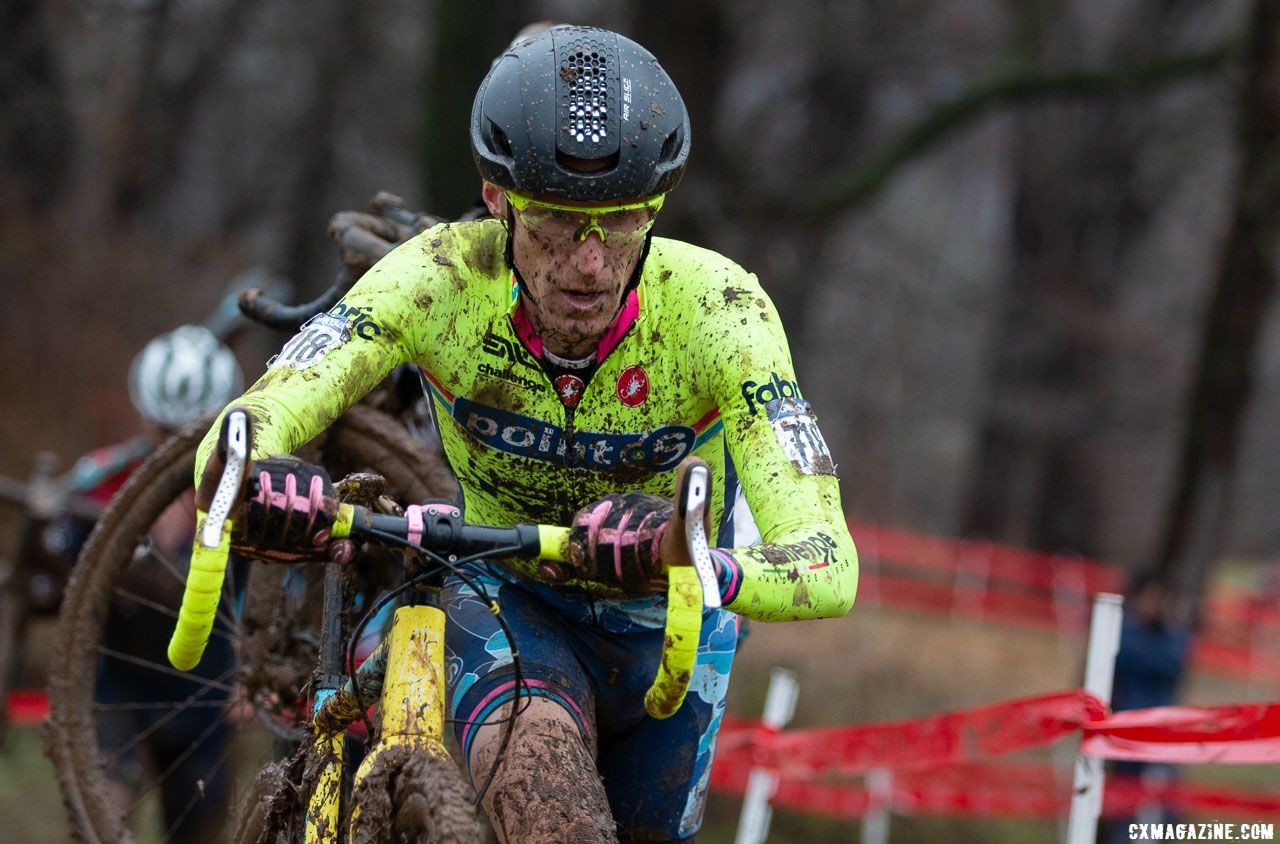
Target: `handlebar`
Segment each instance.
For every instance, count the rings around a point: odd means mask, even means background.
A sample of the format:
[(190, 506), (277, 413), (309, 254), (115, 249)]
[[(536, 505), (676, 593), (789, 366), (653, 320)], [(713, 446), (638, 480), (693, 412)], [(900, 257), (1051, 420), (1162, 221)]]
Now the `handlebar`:
[[(239, 296), (239, 311), (247, 318), (275, 329), (290, 332), (297, 331), (301, 325), (318, 313), (327, 312), (345, 296), (357, 279), (349, 267), (344, 266), (337, 273), (330, 287), (310, 302), (290, 306), (280, 302), (273, 291), (254, 288), (245, 290)], [(379, 193), (371, 204), (370, 212), (416, 235), (442, 220), (428, 215), (415, 213), (404, 206), (402, 200), (389, 194)], [(385, 247), (388, 252), (400, 240), (396, 239)], [(376, 254), (364, 256), (372, 262), (381, 256)]]
[(105, 477), (120, 471), (146, 454), (150, 449), (149, 444), (141, 441), (130, 441), (114, 452), (109, 463), (86, 468), (81, 460), (67, 472), (59, 475), (52, 474), (56, 460), (51, 453), (43, 452), (37, 455), (36, 466), (26, 481), (0, 474), (0, 501), (24, 508), (30, 517), (40, 521), (51, 521), (66, 515), (95, 522), (102, 514), (106, 504), (85, 494)]
[[(443, 503), (410, 506), (403, 516), (384, 515), (346, 502), (340, 505), (331, 532), (332, 539), (355, 538), (388, 544), (388, 539), (406, 542), (438, 554), (459, 557), (482, 554), (492, 557), (528, 556), (559, 563), (569, 562), (569, 528), (523, 523), (508, 528), (466, 524), (457, 508)], [(664, 643), (657, 676), (645, 696), (645, 710), (656, 719), (674, 715), (685, 698), (695, 666), (704, 607), (719, 606), (719, 595), (710, 561), (702, 517), (709, 477), (705, 466), (693, 466), (679, 496), (693, 565), (668, 568), (667, 614)], [(221, 593), (232, 532), (231, 514), (248, 464), (248, 413), (237, 408), (226, 415), (220, 448), (226, 456), (223, 473), (208, 513), (197, 513), (197, 539), (175, 630), (168, 649), (169, 660), (178, 670), (193, 670), (207, 645)]]
[(345, 266), (337, 274), (331, 286), (312, 301), (293, 306), (285, 305), (271, 296), (269, 292), (258, 288), (247, 289), (239, 294), (238, 306), (241, 313), (252, 320), (278, 330), (293, 332), (314, 315), (327, 311), (342, 298), (356, 281)]

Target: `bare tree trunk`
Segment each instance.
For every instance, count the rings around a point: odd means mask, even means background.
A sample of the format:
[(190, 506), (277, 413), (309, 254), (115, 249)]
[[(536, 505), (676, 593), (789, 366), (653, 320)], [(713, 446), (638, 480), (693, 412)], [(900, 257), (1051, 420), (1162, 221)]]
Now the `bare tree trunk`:
[(0, 6), (0, 163), (14, 200), (27, 211), (42, 210), (56, 199), (66, 182), (75, 139), (75, 124), (66, 100), (66, 91), (57, 65), (44, 5), (36, 0), (10, 0)]
[(369, 35), (365, 24), (360, 0), (341, 0), (332, 7), (334, 20), (325, 37), (317, 42), (311, 57), (317, 68), (313, 98), (294, 131), (295, 140), (284, 148), (297, 151), (292, 157), (294, 177), (289, 189), (287, 211), (290, 226), (286, 249), (286, 275), (299, 288), (293, 292), (304, 300), (327, 288), (337, 267), (332, 246), (323, 237), (332, 209), (326, 203), (335, 161), (342, 82), (361, 52), (368, 48)]
[[(1015, 260), (1004, 303), (1005, 311), (996, 348), (991, 408), (980, 434), (977, 465), (963, 530), (1049, 550), (1101, 554), (1099, 530), (1106, 477), (1089, 453), (1089, 440), (1106, 418), (1107, 347), (1098, 342), (1113, 311), (1128, 250), (1148, 225), (1161, 200), (1140, 189), (1135, 175), (1149, 143), (1148, 100), (1080, 99), (1075, 95), (1145, 90), (1177, 82), (1220, 67), (1228, 53), (1224, 45), (1202, 54), (1166, 55), (1171, 37), (1185, 24), (1176, 8), (1163, 7), (1132, 19), (1142, 27), (1118, 35), (1115, 51), (1140, 59), (1130, 70), (1113, 74), (1040, 74), (1042, 105), (1020, 114), (1022, 136), (1015, 215)], [(1048, 48), (1027, 47), (1027, 56), (1043, 54)], [(1057, 53), (1070, 56), (1071, 45), (1059, 43)], [(1028, 84), (1020, 98), (1038, 90)], [(1055, 103), (1053, 94), (1073, 95)]]
[(115, 167), (112, 191), (112, 206), (118, 220), (130, 217), (164, 189), (177, 174), (178, 162), (204, 95), (215, 85), (227, 60), (251, 18), (254, 0), (229, 0), (198, 43), (181, 45), (191, 53), (183, 74), (170, 79), (164, 71), (163, 62), (170, 45), (172, 0), (161, 0), (150, 10), (142, 49), (136, 90), (122, 117), (121, 135), (115, 149)]
[(452, 219), (471, 207), (480, 198), (480, 180), (471, 162), (469, 135), (471, 106), (478, 86), (494, 60), (522, 26), (531, 22), (519, 16), (517, 6), (508, 0), (486, 4), (485, 14), (478, 14), (470, 4), (443, 2), (437, 3), (434, 59), (430, 68), (424, 108), (421, 155), (427, 179), (427, 211)]
[(645, 4), (645, 13), (636, 15), (632, 37), (656, 56), (679, 90), (690, 116), (693, 166), (689, 168), (680, 189), (683, 196), (664, 211), (667, 218), (664, 224), (681, 231), (686, 239), (705, 244), (708, 234), (696, 210), (707, 205), (686, 194), (715, 185), (732, 189), (730, 180), (725, 179), (724, 151), (717, 149), (714, 127), (718, 100), (730, 60), (721, 4), (717, 2), (690, 3), (683, 0), (652, 0)]
[(1256, 351), (1276, 286), (1274, 258), (1280, 221), (1280, 6), (1270, 0), (1255, 0), (1252, 11), (1244, 79), (1239, 106), (1241, 157), (1234, 214), (1208, 307), (1197, 371), (1188, 406), (1177, 485), (1169, 509), (1155, 568), (1162, 577), (1173, 584), (1183, 605), (1197, 606), (1228, 525), (1244, 414), (1253, 392)]

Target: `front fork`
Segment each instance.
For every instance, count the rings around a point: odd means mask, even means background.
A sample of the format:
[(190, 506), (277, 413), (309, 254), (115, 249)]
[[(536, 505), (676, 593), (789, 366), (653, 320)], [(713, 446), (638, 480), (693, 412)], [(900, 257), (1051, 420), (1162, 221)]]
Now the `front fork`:
[[(359, 783), (391, 746), (405, 746), (443, 754), (445, 710), (444, 612), (434, 606), (402, 606), (394, 612), (390, 634), (368, 661), (382, 663), (384, 652), (386, 669), (381, 692), (381, 720), (378, 740), (359, 766), (354, 779)], [(328, 726), (317, 730), (315, 740), (326, 761), (308, 804), (306, 841), (327, 844), (339, 841), (341, 791), (345, 754), (342, 728), (335, 732)], [(318, 690), (316, 698), (317, 723), (325, 724), (327, 711), (348, 709), (354, 699), (348, 687)], [(352, 825), (359, 816), (360, 805), (354, 805), (351, 814)]]

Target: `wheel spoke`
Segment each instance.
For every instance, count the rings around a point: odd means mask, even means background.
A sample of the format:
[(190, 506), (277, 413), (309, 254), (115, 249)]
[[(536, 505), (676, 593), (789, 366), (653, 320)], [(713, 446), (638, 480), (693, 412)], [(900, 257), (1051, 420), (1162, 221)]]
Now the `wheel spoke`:
[(179, 706), (183, 709), (200, 708), (213, 708), (228, 707), (228, 702), (224, 700), (195, 700), (190, 702), (176, 701), (110, 703), (94, 703), (93, 707), (95, 711), (104, 712), (119, 711), (169, 710)]
[[(123, 755), (170, 721), (198, 698), (211, 688), (228, 691), (229, 696), (232, 692), (231, 687), (222, 682), (230, 677), (235, 672), (233, 667), (216, 679), (208, 680), (185, 700), (173, 706), (166, 714), (132, 737), (120, 747), (114, 749), (106, 761), (108, 765), (115, 763)], [(230, 698), (222, 703), (228, 713), (233, 703)]]
[[(205, 795), (202, 790), (196, 790), (177, 817), (166, 831), (164, 837), (165, 841), (173, 840), (178, 828), (192, 811), (199, 800), (204, 799)], [(218, 759), (207, 773), (204, 782), (213, 782), (230, 758), (235, 744), (229, 741)]]
[[(122, 587), (118, 586), (113, 589), (113, 593), (121, 598), (176, 620), (178, 616), (178, 612), (170, 607), (137, 594)], [(239, 630), (226, 631), (221, 629), (215, 624), (210, 633), (228, 641), (234, 641), (233, 636), (238, 634)]]
[[(154, 560), (162, 565), (178, 583), (185, 587), (186, 577), (175, 563), (153, 543), (150, 537), (146, 537), (144, 542), (138, 547), (147, 549), (142, 552), (146, 559)], [(220, 621), (230, 630), (237, 630), (237, 623), (225, 610), (220, 602), (215, 618)], [(137, 551), (134, 558), (138, 556)]]
[[(194, 427), (162, 446), (132, 479), (130, 488), (101, 519), (96, 539), (86, 546), (89, 562), (69, 587), (63, 606), (88, 635), (67, 642), (67, 654), (58, 656), (59, 693), (75, 699), (58, 701), (71, 712), (55, 763), (68, 791), (82, 801), (86, 837), (119, 838), (122, 809), (140, 815), (135, 800), (154, 805), (157, 788), (180, 792), (172, 807), (175, 812), (153, 835), (180, 836), (215, 803), (222, 806), (222, 792), (186, 786), (188, 771), (210, 783), (233, 782), (231, 793), (236, 795), (259, 753), (269, 757), (278, 737), (305, 738), (307, 729), (286, 729), (300, 713), (290, 711), (307, 695), (292, 680), (274, 682), (275, 704), (257, 695), (245, 701), (238, 682), (242, 670), (268, 670), (277, 658), (295, 661), (314, 646), (319, 620), (318, 582), (302, 566), (269, 572), (263, 592), (257, 590), (258, 570), (231, 560), (211, 634), (238, 664), (231, 670), (203, 668), (206, 678), (171, 668), (163, 655), (163, 629), (176, 617), (176, 596), (186, 581), (190, 528), (195, 524), (190, 481), (198, 445), (205, 432)], [(366, 408), (354, 408), (330, 433), (331, 452), (322, 459), (338, 474), (344, 465), (372, 467), (388, 476), (390, 494), (405, 501), (433, 497), (422, 480), (440, 470), (394, 422)], [(114, 803), (103, 776), (170, 733), (179, 733), (178, 759), (167, 759), (149, 770), (160, 775), (139, 784), (142, 795)], [(105, 687), (112, 678), (102, 674), (102, 694), (95, 700), (95, 672), (103, 667), (113, 675), (153, 674), (157, 693), (134, 686)], [(123, 748), (104, 744), (115, 719), (136, 721), (120, 738)], [(252, 653), (246, 653), (245, 629), (258, 625)], [(239, 721), (251, 705), (259, 718), (250, 724)], [(107, 624), (112, 605), (125, 609), (118, 618)], [(265, 660), (262, 665), (246, 665), (244, 659)], [(195, 723), (176, 716), (187, 710)], [(158, 701), (157, 696), (179, 698), (174, 702)], [(181, 683), (166, 694), (165, 684)]]
[(153, 670), (160, 673), (203, 684), (202, 688), (215, 688), (221, 691), (231, 692), (233, 687), (219, 681), (231, 675), (235, 669), (230, 669), (217, 680), (212, 680), (190, 672), (185, 672), (167, 665), (163, 664), (141, 657), (111, 649), (100, 645), (97, 650), (101, 655)]
[(166, 768), (135, 795), (133, 803), (125, 813), (126, 817), (142, 802), (145, 797), (166, 779), (201, 745), (207, 740), (211, 733), (223, 724), (230, 718), (231, 710), (229, 708), (214, 719), (201, 733), (195, 740), (191, 741), (188, 745)]

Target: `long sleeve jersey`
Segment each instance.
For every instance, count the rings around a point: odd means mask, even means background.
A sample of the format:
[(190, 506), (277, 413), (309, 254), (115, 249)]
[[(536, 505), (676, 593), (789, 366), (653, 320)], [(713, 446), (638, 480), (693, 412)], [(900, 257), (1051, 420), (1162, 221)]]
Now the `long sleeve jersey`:
[[(403, 362), (420, 367), (430, 395), (445, 455), (461, 486), (468, 522), (501, 525), (523, 521), (567, 525), (578, 509), (610, 493), (631, 490), (671, 496), (676, 466), (690, 453), (707, 460), (713, 475), (712, 522), (724, 606), (744, 616), (770, 621), (839, 616), (852, 606), (857, 586), (857, 555), (843, 517), (835, 466), (798, 384), (779, 316), (755, 277), (719, 254), (674, 240), (654, 237), (640, 280), (597, 350), (597, 365), (586, 380), (545, 367), (543, 350), (524, 310), (518, 284), (504, 259), (506, 234), (500, 221), (438, 225), (400, 246), (371, 269), (330, 312), (313, 317), (271, 362), (264, 376), (233, 404), (249, 408), (254, 417), (254, 458), (290, 452), (320, 432)], [(535, 560), (507, 562), (519, 576), (540, 579)], [(606, 599), (614, 595), (600, 585), (569, 580), (566, 585)], [(202, 444), (196, 472), (205, 465), (216, 438), (217, 424)]]

